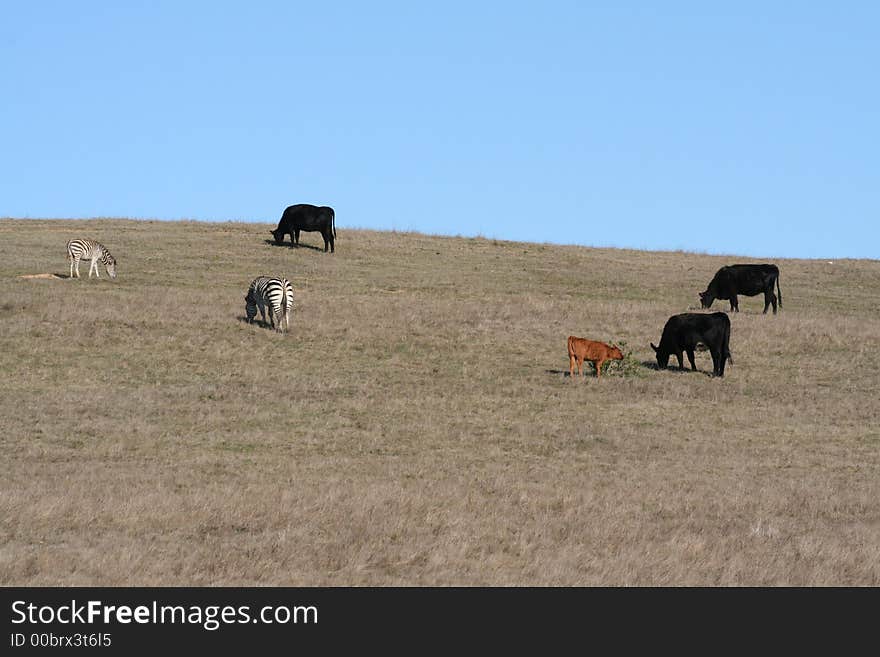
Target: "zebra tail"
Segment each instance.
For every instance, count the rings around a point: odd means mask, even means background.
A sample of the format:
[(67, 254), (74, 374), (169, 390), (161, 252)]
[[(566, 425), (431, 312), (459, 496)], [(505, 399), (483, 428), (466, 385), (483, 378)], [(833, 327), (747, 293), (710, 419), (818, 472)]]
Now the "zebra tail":
[(294, 300), (293, 295), (292, 288), (288, 287), (286, 290), (286, 302), (285, 309), (286, 327), (289, 332), (290, 328), (289, 325), (290, 319), (290, 314), (292, 310)]

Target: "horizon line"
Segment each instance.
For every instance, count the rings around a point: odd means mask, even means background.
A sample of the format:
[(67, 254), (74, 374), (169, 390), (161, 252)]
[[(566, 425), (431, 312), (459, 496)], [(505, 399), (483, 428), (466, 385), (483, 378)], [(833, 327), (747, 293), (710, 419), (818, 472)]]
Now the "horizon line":
[[(607, 249), (664, 253), (679, 253), (720, 257), (739, 257), (757, 259), (801, 260), (830, 262), (837, 260), (868, 261), (880, 261), (880, 258), (849, 256), (812, 256), (754, 255), (742, 253), (726, 253), (684, 248), (667, 248), (627, 246), (608, 244), (589, 244), (573, 242), (539, 241), (519, 240), (482, 234), (444, 233), (428, 232), (414, 228), (401, 229), (397, 228), (377, 228), (351, 225), (344, 227), (348, 230), (399, 233), (409, 233), (431, 237), (457, 239), (480, 239), (521, 244), (567, 246), (583, 248)], [(53, 217), (38, 217), (24, 216), (20, 217), (0, 216), (0, 221), (10, 220), (21, 221), (132, 221), (183, 222), (215, 224), (228, 223), (273, 225), (276, 221), (269, 221), (242, 219), (206, 219), (182, 217), (176, 218), (125, 216)]]

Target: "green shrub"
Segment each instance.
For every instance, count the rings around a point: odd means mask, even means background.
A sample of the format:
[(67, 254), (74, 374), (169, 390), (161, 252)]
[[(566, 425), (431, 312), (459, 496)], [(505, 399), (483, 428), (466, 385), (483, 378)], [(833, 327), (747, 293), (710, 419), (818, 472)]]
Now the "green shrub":
[(617, 341), (619, 342), (609, 344), (615, 345), (620, 349), (624, 356), (622, 360), (609, 360), (603, 363), (602, 370), (603, 375), (610, 373), (618, 374), (625, 377), (636, 377), (644, 375), (644, 366), (633, 355), (632, 351), (627, 348), (627, 341)]

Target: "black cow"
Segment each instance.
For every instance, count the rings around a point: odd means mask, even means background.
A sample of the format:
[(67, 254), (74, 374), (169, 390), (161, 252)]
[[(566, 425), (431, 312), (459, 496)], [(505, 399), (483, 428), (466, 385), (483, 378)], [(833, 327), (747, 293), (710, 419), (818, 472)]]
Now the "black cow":
[(774, 315), (777, 313), (777, 296), (773, 293), (774, 281), (778, 294), (778, 306), (782, 308), (782, 298), (779, 286), (779, 270), (777, 266), (772, 264), (736, 264), (720, 268), (704, 292), (699, 293), (702, 307), (709, 308), (715, 299), (729, 300), (731, 311), (739, 312), (737, 295), (754, 296), (763, 292), (765, 303), (763, 311), (766, 315), (768, 308), (772, 303)]
[(336, 237), (335, 224), (335, 212), (330, 206), (316, 206), (309, 204), (296, 204), (286, 208), (282, 215), (277, 228), (271, 232), (275, 238), (276, 244), (282, 245), (286, 234), (290, 234), (292, 243), (298, 245), (300, 231), (311, 232), (317, 231), (321, 232), (324, 242), (324, 252), (328, 252), (328, 246), (331, 253), (335, 251), (334, 242)]
[(684, 369), (682, 351), (686, 352), (693, 371), (697, 370), (694, 359), (694, 349), (699, 342), (709, 348), (713, 362), (713, 374), (723, 378), (726, 360), (733, 362), (729, 349), (730, 327), (730, 319), (724, 312), (708, 313), (687, 313), (675, 315), (669, 318), (663, 329), (659, 347), (651, 343), (651, 347), (656, 353), (657, 363), (660, 368), (667, 368), (670, 354), (676, 354), (680, 369)]

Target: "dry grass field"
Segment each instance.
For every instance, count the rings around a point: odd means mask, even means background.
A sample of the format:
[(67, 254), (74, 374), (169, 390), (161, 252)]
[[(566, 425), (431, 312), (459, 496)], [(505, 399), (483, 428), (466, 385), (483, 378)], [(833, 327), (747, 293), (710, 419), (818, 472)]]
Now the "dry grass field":
[[(300, 249), (270, 245), (269, 224), (128, 221), (1, 220), (0, 225), (0, 391), (0, 585), (880, 585), (880, 261), (779, 260), (560, 246), (346, 229), (340, 217), (336, 255), (323, 254), (318, 233), (304, 233)], [(697, 295), (723, 263), (776, 261), (785, 305), (778, 316), (762, 316), (762, 297), (741, 298), (741, 313), (732, 316), (731, 364), (724, 379), (712, 378), (709, 352), (697, 352), (698, 373), (655, 370), (649, 342), (657, 343), (666, 318), (699, 305)], [(244, 293), (252, 277), (266, 273), (287, 274), (296, 289), (292, 331), (284, 336), (244, 321)], [(612, 367), (605, 378), (568, 379), (567, 335), (626, 342), (628, 367)], [(119, 278), (67, 280), (66, 240), (87, 235), (102, 241), (119, 260)], [(62, 278), (20, 278), (45, 272)]]

